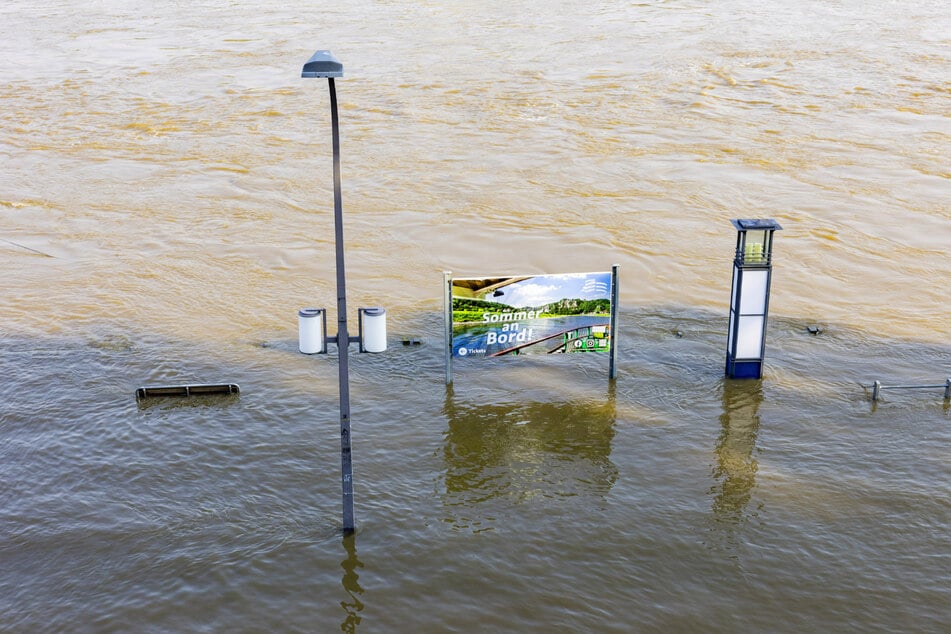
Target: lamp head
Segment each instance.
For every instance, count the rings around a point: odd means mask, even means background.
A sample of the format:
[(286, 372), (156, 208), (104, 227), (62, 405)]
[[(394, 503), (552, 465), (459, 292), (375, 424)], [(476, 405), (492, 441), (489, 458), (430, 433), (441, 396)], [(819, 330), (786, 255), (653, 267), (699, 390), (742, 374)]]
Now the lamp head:
[(304, 65), (301, 74), (301, 78), (334, 78), (343, 76), (343, 65), (334, 56), (329, 50), (317, 50)]
[(730, 221), (738, 231), (742, 231), (757, 230), (761, 231), (766, 230), (773, 231), (782, 229), (778, 222), (772, 219), (735, 219)]
[(737, 244), (735, 256), (736, 263), (741, 266), (767, 266), (771, 264), (772, 242), (773, 232), (783, 228), (773, 219), (735, 219), (730, 221), (737, 230)]

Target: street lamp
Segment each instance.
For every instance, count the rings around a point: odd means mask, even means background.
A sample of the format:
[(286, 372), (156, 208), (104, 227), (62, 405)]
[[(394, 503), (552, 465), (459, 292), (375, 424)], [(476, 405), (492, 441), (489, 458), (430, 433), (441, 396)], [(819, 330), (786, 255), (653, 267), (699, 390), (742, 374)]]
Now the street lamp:
[(738, 233), (734, 261), (726, 366), (725, 371), (729, 378), (761, 378), (765, 346), (765, 339), (772, 267), (773, 232), (783, 228), (772, 219), (740, 219), (731, 221)]
[[(335, 342), (337, 346), (340, 387), (340, 477), (343, 494), (343, 534), (351, 534), (355, 530), (353, 518), (353, 459), (350, 441), (350, 369), (348, 350), (351, 339), (347, 329), (347, 283), (344, 271), (343, 248), (343, 206), (340, 193), (340, 130), (337, 121), (337, 91), (334, 85), (334, 77), (343, 77), (343, 66), (330, 51), (316, 51), (304, 65), (301, 77), (326, 77), (330, 85), (330, 115), (333, 134), (334, 182), (334, 244), (337, 255), (337, 336), (326, 340)], [(305, 322), (301, 329), (302, 334), (308, 330), (306, 322), (318, 323), (319, 316), (310, 312), (315, 309), (306, 309), (299, 315)], [(326, 346), (308, 341), (306, 347), (302, 337), (301, 352), (326, 352)], [(320, 336), (327, 332), (324, 328)]]

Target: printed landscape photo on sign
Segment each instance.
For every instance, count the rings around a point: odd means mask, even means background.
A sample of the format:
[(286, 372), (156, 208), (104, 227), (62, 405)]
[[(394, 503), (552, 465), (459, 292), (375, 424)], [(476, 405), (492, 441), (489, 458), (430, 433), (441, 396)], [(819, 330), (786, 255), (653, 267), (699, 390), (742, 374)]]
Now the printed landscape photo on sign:
[(583, 273), (483, 278), (460, 278), (451, 280), (451, 328), (453, 357), (491, 357), (509, 355), (596, 352), (610, 352), (612, 345), (612, 272)]

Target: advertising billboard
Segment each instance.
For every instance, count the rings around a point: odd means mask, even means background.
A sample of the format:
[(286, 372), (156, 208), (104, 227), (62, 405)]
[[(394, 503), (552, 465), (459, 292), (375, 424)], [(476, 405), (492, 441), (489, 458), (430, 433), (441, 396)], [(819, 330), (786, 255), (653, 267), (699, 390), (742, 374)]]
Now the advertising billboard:
[[(612, 354), (614, 345), (616, 282), (616, 267), (613, 271), (599, 272), (510, 276), (452, 278), (447, 272), (447, 364), (454, 358), (478, 358), (526, 355), (603, 352)], [(451, 382), (451, 376), (447, 371), (447, 382)]]

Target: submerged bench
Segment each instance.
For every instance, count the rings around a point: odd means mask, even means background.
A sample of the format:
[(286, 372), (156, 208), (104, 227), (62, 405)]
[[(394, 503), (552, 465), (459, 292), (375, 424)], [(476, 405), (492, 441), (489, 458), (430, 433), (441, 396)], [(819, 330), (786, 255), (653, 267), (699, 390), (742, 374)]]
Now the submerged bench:
[(137, 400), (153, 397), (187, 397), (197, 395), (220, 394), (237, 394), (241, 391), (237, 384), (229, 383), (224, 384), (197, 384), (170, 386), (152, 386), (140, 387), (136, 390), (135, 395)]

